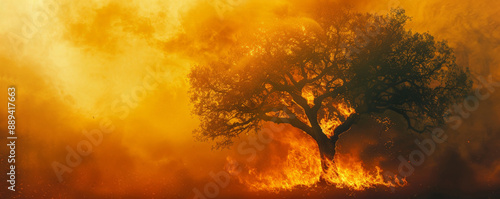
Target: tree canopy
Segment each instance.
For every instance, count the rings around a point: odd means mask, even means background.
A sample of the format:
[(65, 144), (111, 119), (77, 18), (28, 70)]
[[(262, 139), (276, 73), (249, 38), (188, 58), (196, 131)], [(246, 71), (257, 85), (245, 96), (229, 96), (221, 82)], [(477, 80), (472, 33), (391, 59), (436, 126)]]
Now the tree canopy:
[(379, 114), (389, 112), (397, 113), (406, 123), (409, 130), (421, 133), (444, 123), (443, 116), (450, 105), (460, 99), (470, 91), (472, 83), (470, 79), (468, 69), (457, 65), (452, 50), (445, 41), (437, 41), (428, 33), (417, 33), (406, 29), (405, 25), (409, 18), (402, 9), (398, 9), (385, 16), (366, 13), (358, 13), (346, 10), (335, 12), (320, 12), (308, 18), (295, 18), (292, 23), (285, 20), (270, 27), (264, 27), (252, 33), (253, 39), (243, 41), (234, 46), (229, 53), (208, 64), (194, 66), (189, 75), (191, 86), (191, 100), (194, 104), (194, 114), (200, 117), (201, 124), (194, 132), (197, 137), (203, 140), (212, 140), (216, 142), (216, 147), (226, 147), (232, 143), (232, 139), (242, 133), (259, 129), (264, 122), (286, 123), (303, 131), (315, 139), (321, 152), (325, 157), (332, 158), (335, 153), (335, 145), (340, 135), (357, 123), (362, 115)]

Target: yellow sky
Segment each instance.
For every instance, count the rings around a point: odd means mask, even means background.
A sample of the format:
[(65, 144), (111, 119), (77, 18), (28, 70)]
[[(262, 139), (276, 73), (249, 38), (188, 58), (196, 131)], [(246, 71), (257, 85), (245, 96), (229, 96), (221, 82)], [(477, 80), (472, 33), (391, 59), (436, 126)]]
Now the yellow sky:
[[(192, 65), (213, 59), (227, 50), (226, 46), (239, 36), (263, 23), (271, 24), (283, 16), (307, 18), (315, 3), (294, 0), (241, 0), (228, 7), (226, 3), (220, 8), (221, 0), (120, 1), (116, 0), (101, 1), (25, 0), (21, 1), (5, 0), (0, 3), (0, 90), (12, 85), (18, 89), (18, 135), (24, 142), (18, 153), (24, 154), (20, 158), (29, 164), (23, 164), (19, 167), (32, 175), (25, 178), (37, 183), (26, 183), (25, 192), (36, 195), (30, 187), (34, 188), (48, 184), (53, 190), (64, 190), (66, 186), (78, 191), (89, 191), (95, 194), (138, 194), (147, 188), (156, 193), (170, 194), (197, 183), (203, 183), (209, 170), (221, 168), (229, 151), (210, 151), (210, 143), (200, 143), (193, 140), (191, 132), (199, 122), (190, 113), (191, 107), (188, 94), (189, 85), (186, 77)], [(384, 13), (392, 6), (401, 6), (407, 10), (407, 14), (413, 18), (409, 25), (413, 29), (420, 32), (428, 31), (437, 38), (448, 40), (457, 53), (458, 64), (471, 67), (474, 74), (492, 74), (495, 78), (500, 76), (499, 44), (500, 40), (500, 1), (490, 0), (467, 1), (441, 0), (380, 0), (376, 1), (360, 0), (349, 2), (355, 10)], [(52, 161), (64, 162), (66, 153), (66, 146), (74, 147), (85, 138), (81, 131), (97, 128), (102, 120), (109, 120), (117, 128), (110, 134), (106, 134), (102, 143), (71, 174), (64, 174), (65, 184), (59, 184), (51, 166)], [(205, 161), (206, 168), (199, 169), (200, 161)], [(189, 188), (181, 192), (187, 194), (191, 193)], [(1, 105), (0, 111), (5, 112), (5, 107)], [(49, 191), (44, 191), (48, 196), (53, 194)], [(7, 103), (3, 98), (0, 103)]]

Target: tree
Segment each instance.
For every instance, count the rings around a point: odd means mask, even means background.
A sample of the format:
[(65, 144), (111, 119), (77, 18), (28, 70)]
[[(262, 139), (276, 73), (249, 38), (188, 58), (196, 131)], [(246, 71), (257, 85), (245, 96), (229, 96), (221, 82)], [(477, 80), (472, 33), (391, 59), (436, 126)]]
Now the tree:
[(457, 65), (451, 48), (443, 41), (436, 41), (429, 33), (415, 33), (404, 28), (409, 18), (402, 9), (398, 9), (385, 16), (363, 13), (355, 13), (345, 10), (334, 12), (318, 12), (316, 16), (306, 19), (297, 17), (290, 22), (284, 20), (279, 24), (272, 27), (264, 27), (254, 33), (254, 37), (246, 42), (241, 42), (219, 60), (203, 65), (193, 67), (189, 76), (191, 87), (191, 100), (194, 104), (194, 114), (200, 116), (201, 124), (194, 132), (197, 137), (203, 140), (211, 140), (216, 142), (216, 148), (230, 146), (233, 138), (242, 133), (259, 129), (264, 122), (285, 123), (301, 130), (311, 136), (317, 143), (322, 157), (332, 160), (335, 154), (335, 147), (340, 136), (347, 131), (365, 115), (395, 113), (401, 117), (411, 131), (422, 133), (428, 131), (432, 127), (444, 124), (444, 116), (449, 106), (469, 93), (472, 84), (468, 70)]

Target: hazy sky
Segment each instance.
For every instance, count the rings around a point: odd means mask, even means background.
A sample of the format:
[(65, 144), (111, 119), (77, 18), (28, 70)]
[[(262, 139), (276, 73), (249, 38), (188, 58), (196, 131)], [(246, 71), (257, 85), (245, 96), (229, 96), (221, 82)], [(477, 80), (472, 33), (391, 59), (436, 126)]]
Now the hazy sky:
[[(45, 196), (64, 197), (79, 197), (83, 192), (95, 197), (113, 194), (117, 196), (163, 196), (191, 198), (193, 187), (201, 187), (210, 180), (208, 172), (222, 170), (229, 156), (235, 156), (234, 150), (210, 151), (210, 143), (194, 142), (191, 132), (199, 122), (190, 112), (187, 75), (191, 66), (217, 58), (239, 37), (263, 23), (269, 24), (284, 19), (293, 20), (306, 19), (321, 1), (275, 0), (238, 0), (231, 6), (223, 0), (149, 1), (57, 1), (4, 0), (0, 4), (0, 88), (4, 90), (13, 84), (17, 89), (18, 162), (20, 194), (29, 197)], [(432, 33), (438, 40), (447, 40), (455, 50), (458, 64), (470, 67), (473, 74), (493, 77), (500, 80), (500, 1), (490, 0), (465, 1), (447, 0), (359, 0), (340, 3), (359, 11), (385, 14), (391, 6), (403, 7), (412, 19), (408, 27), (415, 31)], [(490, 148), (498, 148), (499, 119), (500, 107), (492, 101), (500, 99), (498, 93), (478, 110), (448, 145), (458, 154), (447, 155), (447, 149), (442, 149), (443, 157), (456, 158), (465, 162), (474, 162), (479, 155), (478, 164), (470, 163), (470, 168), (490, 171), (473, 175), (471, 179), (476, 180), (486, 176), (495, 176), (489, 182), (497, 185), (500, 174), (500, 164), (495, 156), (481, 157)], [(63, 175), (64, 181), (60, 183), (51, 165), (55, 161), (66, 162), (67, 146), (75, 149), (80, 141), (88, 138), (81, 132), (99, 128), (103, 120), (115, 128), (110, 133), (104, 135), (102, 143), (94, 147), (91, 155), (84, 157), (81, 164)], [(6, 161), (2, 158), (1, 167), (6, 168)], [(6, 124), (6, 118), (1, 117), (1, 125)], [(4, 157), (6, 147), (2, 147), (1, 153)], [(2, 97), (0, 103), (5, 104), (7, 100)], [(2, 104), (0, 112), (7, 112)], [(234, 192), (241, 186), (227, 191)], [(2, 136), (7, 134), (2, 127)]]

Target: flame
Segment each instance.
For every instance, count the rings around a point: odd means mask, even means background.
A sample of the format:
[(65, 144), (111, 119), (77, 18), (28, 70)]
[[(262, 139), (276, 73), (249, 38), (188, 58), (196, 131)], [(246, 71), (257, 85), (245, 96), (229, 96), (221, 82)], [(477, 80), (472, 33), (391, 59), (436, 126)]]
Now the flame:
[(309, 87), (304, 87), (304, 88), (301, 93), (302, 97), (306, 99), (309, 106), (314, 106), (314, 101), (315, 97), (313, 92), (312, 91)]
[[(330, 113), (327, 112), (325, 117), (320, 121), (320, 126), (321, 126), (323, 130), (325, 135), (326, 135), (330, 138), (334, 134), (333, 130), (342, 123), (340, 119), (338, 118), (339, 116), (330, 116)], [(333, 106), (340, 112), (340, 117), (346, 118), (348, 117), (356, 111), (351, 107), (345, 103), (337, 103)], [(314, 106), (314, 102), (315, 96), (312, 90), (313, 89), (307, 86), (303, 88), (301, 95), (304, 99), (306, 99), (309, 106)]]
[(288, 147), (286, 158), (284, 160), (277, 158), (278, 155), (272, 154), (267, 161), (270, 161), (271, 168), (265, 169), (264, 170), (251, 166), (248, 168), (246, 173), (237, 175), (240, 182), (243, 184), (247, 185), (250, 190), (255, 191), (262, 190), (276, 192), (282, 190), (290, 190), (298, 186), (303, 186), (312, 187), (320, 180), (321, 172), (322, 172), (320, 155), (316, 144), (312, 139), (308, 139), (305, 134), (292, 132), (286, 136), (280, 136), (279, 140), (274, 140)]
[[(300, 133), (293, 130), (280, 132), (281, 136), (276, 136), (280, 146), (274, 148), (286, 149), (285, 155), (279, 154), (269, 154), (260, 161), (266, 162), (267, 168), (257, 161), (251, 162), (245, 167), (245, 172), (241, 173), (235, 173), (234, 170), (228, 170), (228, 172), (236, 175), (239, 182), (245, 185), (252, 191), (264, 191), (277, 192), (287, 190), (291, 190), (297, 187), (317, 187), (321, 181), (326, 182), (327, 185), (332, 185), (338, 188), (346, 188), (352, 190), (363, 190), (378, 186), (393, 187), (407, 185), (406, 179), (397, 179), (397, 176), (385, 176), (391, 179), (385, 179), (382, 173), (382, 169), (376, 165), (373, 170), (367, 170), (364, 166), (362, 160), (351, 155), (338, 154), (334, 157), (335, 161), (327, 160), (328, 169), (323, 171), (321, 158), (317, 144), (314, 140), (304, 133)], [(332, 105), (340, 113), (336, 115), (327, 115), (319, 122), (325, 134), (329, 137), (333, 136), (334, 129), (342, 123), (339, 115), (345, 119), (356, 111), (346, 103), (339, 102)], [(306, 88), (302, 90), (302, 95), (307, 101), (310, 106), (313, 106), (315, 97), (311, 89)], [(228, 157), (228, 162), (234, 162), (235, 160)], [(394, 183), (388, 180), (394, 180)]]
[(353, 112), (354, 114), (354, 109), (350, 107), (343, 103), (339, 103), (338, 105), (337, 103), (337, 108), (344, 116), (348, 116), (352, 114)]
[[(328, 136), (329, 138), (334, 135), (334, 129), (338, 126), (342, 124), (342, 123), (338, 117), (331, 117), (328, 112), (327, 115), (320, 121), (320, 125), (323, 130), (324, 134)], [(347, 104), (343, 103), (338, 103), (333, 106), (341, 113), (341, 117), (347, 118), (348, 117), (352, 114), (354, 113), (354, 109), (348, 106)]]
[(365, 170), (361, 161), (355, 158), (350, 155), (340, 155), (335, 158), (336, 162), (335, 165), (332, 161), (328, 161), (329, 169), (322, 176), (329, 184), (336, 185), (337, 188), (348, 188), (354, 190), (363, 190), (367, 188), (371, 188), (377, 186), (383, 186), (390, 187), (403, 186), (407, 184), (406, 179), (397, 179), (398, 176), (387, 176), (392, 179), (396, 179), (394, 183), (385, 180), (382, 174), (382, 170), (380, 167), (376, 166), (374, 171)]
[[(382, 169), (378, 166), (371, 170), (367, 170), (363, 165), (362, 161), (351, 155), (337, 154), (335, 158), (335, 163), (328, 161), (329, 167), (327, 171), (323, 172), (319, 151), (316, 142), (305, 134), (294, 131), (288, 131), (280, 133), (279, 140), (274, 140), (280, 145), (288, 145), (285, 159), (276, 154), (270, 154), (261, 160), (271, 166), (262, 168), (262, 164), (257, 162), (251, 162), (246, 165), (244, 172), (235, 174), (238, 180), (252, 191), (265, 191), (276, 192), (290, 190), (299, 187), (307, 188), (318, 187), (322, 178), (329, 185), (339, 188), (346, 188), (352, 190), (363, 190), (377, 186), (394, 187), (405, 186), (407, 183), (405, 179), (398, 179), (395, 184), (388, 180), (396, 179), (396, 176), (390, 179), (384, 179), (383, 173)], [(275, 148), (283, 148), (283, 146), (279, 146)], [(273, 146), (268, 147), (273, 149)], [(230, 161), (235, 161), (229, 158)]]

